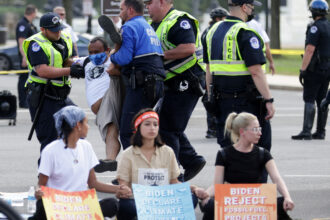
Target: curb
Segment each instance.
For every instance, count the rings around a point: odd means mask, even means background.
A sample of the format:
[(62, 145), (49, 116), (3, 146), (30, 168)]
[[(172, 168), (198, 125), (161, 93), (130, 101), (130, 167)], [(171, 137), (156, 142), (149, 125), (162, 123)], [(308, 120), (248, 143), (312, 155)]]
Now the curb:
[(269, 84), (269, 88), (272, 89), (277, 90), (281, 90), (296, 91), (303, 91), (303, 89), (300, 85), (300, 87), (296, 86), (280, 85), (275, 85)]

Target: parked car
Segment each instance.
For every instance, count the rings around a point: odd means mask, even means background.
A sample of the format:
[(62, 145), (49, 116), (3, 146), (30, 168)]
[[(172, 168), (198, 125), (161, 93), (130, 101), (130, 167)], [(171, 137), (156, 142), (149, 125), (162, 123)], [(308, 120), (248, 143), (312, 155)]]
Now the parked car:
[[(2, 49), (0, 49), (0, 71), (3, 70), (15, 70), (20, 69), (20, 65), (18, 53), (17, 45), (16, 45), (9, 47), (5, 47)], [(79, 40), (78, 40), (77, 44), (79, 56), (83, 57), (84, 56), (88, 56), (88, 45), (90, 41), (94, 36), (86, 33), (81, 34), (77, 34)]]

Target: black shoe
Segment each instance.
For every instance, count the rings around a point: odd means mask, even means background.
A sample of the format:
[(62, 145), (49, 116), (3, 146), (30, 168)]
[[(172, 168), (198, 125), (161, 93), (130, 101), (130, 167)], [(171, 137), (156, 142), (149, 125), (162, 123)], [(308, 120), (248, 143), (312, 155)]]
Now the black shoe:
[(122, 40), (121, 36), (114, 24), (112, 20), (108, 17), (106, 15), (102, 15), (98, 18), (98, 22), (102, 29), (107, 32), (110, 36), (111, 40), (116, 44), (121, 44)]
[(28, 105), (26, 104), (19, 104), (19, 108), (26, 109), (28, 109)]
[(213, 138), (217, 138), (216, 133), (217, 132), (213, 132), (207, 131), (206, 134), (205, 138), (209, 139)]
[(117, 161), (108, 159), (104, 160), (99, 160), (99, 164), (94, 167), (95, 172), (100, 173), (107, 171), (116, 171), (117, 169)]
[(291, 138), (294, 140), (312, 140), (312, 135), (309, 133), (305, 133), (301, 132), (297, 135), (293, 135)]
[(203, 159), (198, 162), (199, 163), (194, 163), (190, 168), (186, 169), (185, 168), (184, 177), (184, 181), (188, 181), (193, 178), (202, 170), (206, 163), (207, 162)]
[(325, 133), (320, 133), (316, 132), (312, 134), (312, 139), (324, 140), (325, 138)]
[(113, 185), (119, 185), (118, 179), (115, 179), (111, 181)]

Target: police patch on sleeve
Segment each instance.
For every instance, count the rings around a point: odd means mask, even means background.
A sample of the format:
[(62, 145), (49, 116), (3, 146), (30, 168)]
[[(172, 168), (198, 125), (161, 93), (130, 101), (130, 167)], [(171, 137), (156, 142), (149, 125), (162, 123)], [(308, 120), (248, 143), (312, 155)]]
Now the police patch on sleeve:
[(257, 49), (259, 49), (260, 46), (259, 41), (257, 38), (258, 37), (252, 37), (250, 40), (250, 44), (252, 48)]
[(34, 52), (38, 52), (40, 49), (40, 47), (38, 43), (36, 42), (35, 41), (32, 45), (32, 51)]
[(24, 25), (20, 25), (22, 26), (19, 26), (19, 31), (22, 32), (25, 30), (25, 26)]
[(313, 26), (310, 28), (310, 32), (313, 34), (317, 32), (318, 30), (319, 29), (315, 26)]
[(182, 20), (180, 23), (180, 27), (184, 29), (190, 29), (191, 27), (190, 23), (186, 20)]

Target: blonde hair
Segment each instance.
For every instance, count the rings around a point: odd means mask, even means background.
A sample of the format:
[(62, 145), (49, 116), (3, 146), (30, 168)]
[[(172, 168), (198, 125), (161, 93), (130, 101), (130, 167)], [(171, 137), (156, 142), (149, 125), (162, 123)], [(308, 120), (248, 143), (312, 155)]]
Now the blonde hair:
[(256, 116), (250, 113), (244, 112), (238, 114), (235, 112), (233, 112), (228, 115), (226, 120), (225, 127), (224, 135), (229, 134), (232, 141), (234, 143), (238, 142), (239, 136), (240, 138), (240, 134), (239, 132), (240, 128), (244, 128), (248, 127), (251, 122), (255, 120), (258, 120)]

